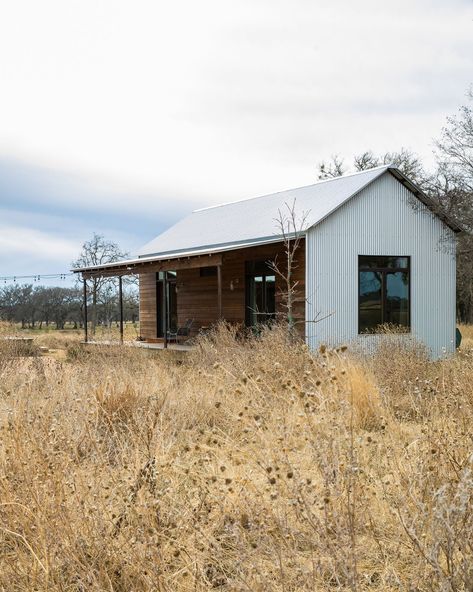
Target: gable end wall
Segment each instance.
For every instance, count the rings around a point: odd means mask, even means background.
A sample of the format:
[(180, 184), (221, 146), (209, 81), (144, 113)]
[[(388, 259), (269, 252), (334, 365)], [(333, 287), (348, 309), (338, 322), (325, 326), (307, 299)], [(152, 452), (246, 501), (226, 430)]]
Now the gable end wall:
[(323, 319), (315, 323), (307, 322), (307, 337), (309, 345), (314, 348), (323, 343), (333, 346), (355, 342), (369, 350), (375, 347), (379, 337), (358, 334), (358, 255), (371, 255), (411, 256), (411, 317), (412, 335), (427, 345), (434, 358), (455, 350), (455, 239), (453, 231), (434, 215), (406, 188), (389, 173), (385, 173), (322, 222), (308, 231), (306, 242), (306, 320)]

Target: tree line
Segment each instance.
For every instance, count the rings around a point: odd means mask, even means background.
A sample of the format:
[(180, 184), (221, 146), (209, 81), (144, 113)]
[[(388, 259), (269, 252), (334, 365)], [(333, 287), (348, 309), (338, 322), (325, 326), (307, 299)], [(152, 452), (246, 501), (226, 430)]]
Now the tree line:
[[(67, 325), (77, 329), (83, 327), (83, 293), (80, 287), (54, 287), (36, 286), (29, 284), (10, 284), (0, 289), (0, 318), (5, 321), (20, 324), (22, 328), (39, 329), (46, 327), (53, 327), (57, 329), (64, 329)], [(99, 292), (95, 307), (95, 323), (104, 326), (110, 326), (119, 321), (118, 293), (115, 287), (111, 281), (108, 290)], [(134, 322), (138, 321), (138, 295), (135, 286), (125, 288), (123, 296), (123, 306), (124, 320)]]
[[(52, 326), (58, 329), (64, 329), (66, 325), (82, 329), (84, 317), (84, 302), (82, 281), (78, 278), (75, 287), (47, 287), (30, 284), (11, 284), (0, 288), (0, 320), (21, 324), (22, 328), (40, 328)], [(87, 281), (87, 301), (91, 334), (95, 334), (96, 325), (109, 326), (119, 322), (120, 314), (119, 307), (118, 278), (92, 278)], [(118, 244), (94, 233), (93, 237), (83, 244), (78, 258), (70, 264), (73, 268), (77, 268), (113, 262), (125, 258), (128, 254), (120, 249)], [(125, 321), (137, 322), (139, 314), (139, 300), (136, 278), (126, 277), (123, 282), (123, 316)]]

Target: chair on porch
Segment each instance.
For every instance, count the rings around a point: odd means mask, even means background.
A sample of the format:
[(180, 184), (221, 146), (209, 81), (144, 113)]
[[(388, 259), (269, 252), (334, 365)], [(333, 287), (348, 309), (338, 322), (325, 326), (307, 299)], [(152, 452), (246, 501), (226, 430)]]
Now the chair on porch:
[(187, 319), (183, 326), (179, 327), (175, 330), (168, 330), (167, 334), (167, 338), (169, 342), (173, 341), (177, 344), (180, 338), (189, 338), (191, 329), (194, 321), (194, 319)]

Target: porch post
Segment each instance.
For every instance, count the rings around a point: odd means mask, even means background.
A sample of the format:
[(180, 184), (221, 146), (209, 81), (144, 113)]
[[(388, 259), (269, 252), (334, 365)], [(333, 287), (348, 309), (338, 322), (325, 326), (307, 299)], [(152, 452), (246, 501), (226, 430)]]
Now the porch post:
[(163, 305), (164, 313), (164, 348), (168, 348), (168, 292), (168, 288), (167, 273), (165, 270), (164, 274), (163, 285), (163, 301), (164, 307)]
[(87, 299), (87, 289), (86, 280), (83, 276), (83, 303), (84, 325), (84, 342), (87, 343), (88, 341), (88, 320)]
[(222, 268), (221, 264), (217, 264), (217, 272), (218, 294), (218, 320), (222, 320), (222, 272), (221, 268)]
[(124, 333), (123, 312), (123, 298), (122, 281), (122, 277), (120, 274), (119, 279), (119, 312), (120, 334), (120, 341), (123, 345), (124, 337)]

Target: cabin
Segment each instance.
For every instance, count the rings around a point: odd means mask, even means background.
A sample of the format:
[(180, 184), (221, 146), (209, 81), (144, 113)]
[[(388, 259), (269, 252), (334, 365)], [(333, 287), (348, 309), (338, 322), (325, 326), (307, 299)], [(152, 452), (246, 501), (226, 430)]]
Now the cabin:
[(383, 327), (395, 327), (400, 336), (413, 337), (426, 345), (434, 358), (455, 351), (456, 308), (455, 303), (456, 233), (461, 230), (454, 223), (439, 214), (429, 198), (395, 167), (388, 165), (273, 194), (196, 210), (141, 248), (136, 257), (124, 261), (74, 270), (86, 280), (94, 276), (118, 276), (133, 274), (139, 275), (141, 339), (145, 342), (166, 344), (173, 339), (188, 339), (211, 328), (220, 318), (246, 329), (272, 322), (286, 312), (286, 246), (298, 242), (291, 271), (294, 288), (293, 316), (296, 329), (311, 348), (355, 343), (368, 350), (373, 349), (382, 337)]

